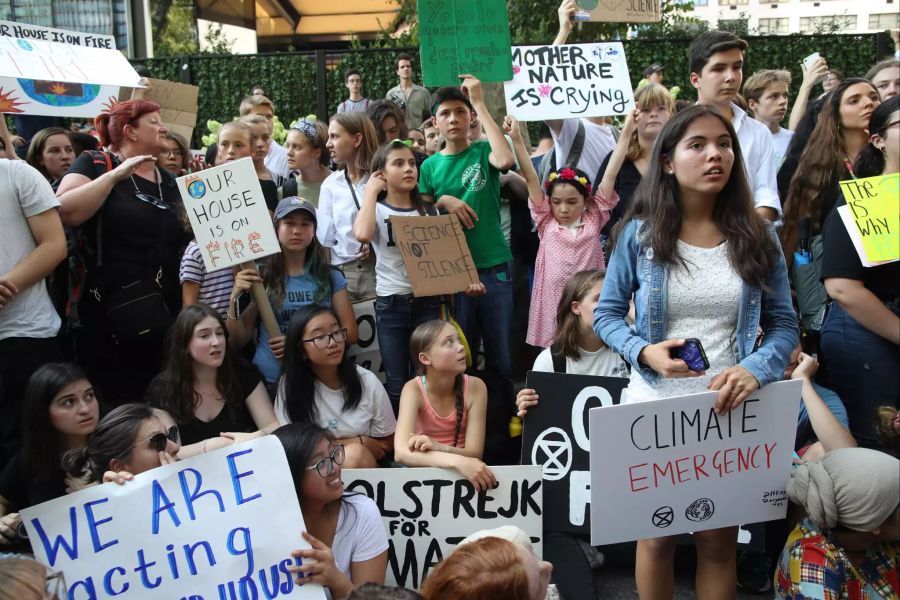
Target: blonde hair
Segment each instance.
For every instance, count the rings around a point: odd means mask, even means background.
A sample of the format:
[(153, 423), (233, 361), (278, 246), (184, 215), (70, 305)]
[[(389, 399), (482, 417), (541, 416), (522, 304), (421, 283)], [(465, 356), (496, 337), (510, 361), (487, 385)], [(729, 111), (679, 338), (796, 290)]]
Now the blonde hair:
[(243, 116), (239, 120), (240, 122), (249, 125), (260, 125), (260, 124), (268, 126), (270, 122), (266, 118), (260, 115), (254, 114), (248, 114)]
[(773, 83), (784, 83), (790, 86), (791, 80), (791, 75), (789, 71), (785, 70), (764, 69), (756, 72), (745, 81), (743, 89), (743, 96), (748, 102), (751, 100), (758, 102), (768, 86)]
[(336, 114), (331, 118), (331, 122), (336, 122), (351, 135), (362, 134), (362, 139), (359, 146), (356, 150), (354, 161), (354, 165), (360, 173), (369, 173), (372, 160), (378, 146), (377, 133), (371, 120), (367, 114), (359, 111), (352, 111)]
[(237, 129), (242, 131), (247, 134), (248, 138), (252, 141), (253, 134), (251, 129), (248, 124), (240, 120), (228, 122), (223, 124), (218, 131), (216, 142), (217, 146), (222, 135), (226, 130), (233, 129)]
[(48, 570), (37, 561), (27, 558), (8, 558), (0, 560), (0, 600), (42, 600), (46, 597), (47, 579)]
[[(635, 106), (642, 111), (646, 111), (660, 106), (666, 109), (670, 117), (675, 114), (675, 104), (670, 93), (666, 88), (659, 84), (651, 83), (642, 87), (634, 94)], [(641, 158), (643, 153), (638, 140), (638, 134), (636, 130), (630, 139), (626, 159), (633, 162)]]
[(244, 98), (240, 104), (239, 111), (240, 116), (248, 115), (251, 109), (260, 106), (268, 106), (272, 111), (274, 116), (275, 110), (275, 105), (270, 99), (262, 95), (252, 95)]

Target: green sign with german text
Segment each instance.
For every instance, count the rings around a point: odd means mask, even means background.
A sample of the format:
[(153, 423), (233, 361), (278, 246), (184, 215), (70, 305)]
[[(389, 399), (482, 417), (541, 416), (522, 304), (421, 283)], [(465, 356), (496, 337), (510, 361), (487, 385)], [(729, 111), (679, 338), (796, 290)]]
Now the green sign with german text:
[(420, 51), (424, 86), (459, 85), (459, 74), (472, 74), (484, 82), (500, 82), (512, 79), (511, 42), (507, 10), (505, 0), (418, 0)]

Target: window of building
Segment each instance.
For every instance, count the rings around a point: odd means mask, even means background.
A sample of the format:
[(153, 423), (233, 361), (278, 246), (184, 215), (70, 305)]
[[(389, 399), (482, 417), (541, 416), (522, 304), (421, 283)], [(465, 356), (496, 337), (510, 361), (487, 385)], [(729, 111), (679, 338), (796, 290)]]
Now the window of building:
[(827, 16), (800, 17), (800, 33), (824, 33), (853, 32), (857, 27), (857, 15), (831, 15)]
[(885, 13), (881, 14), (871, 14), (869, 17), (869, 30), (877, 31), (881, 31), (900, 28), (900, 13)]
[(727, 6), (746, 5), (748, 4), (748, 0), (718, 0), (718, 4)]
[(789, 33), (789, 18), (786, 17), (782, 18), (760, 18), (758, 27), (760, 35), (785, 35)]

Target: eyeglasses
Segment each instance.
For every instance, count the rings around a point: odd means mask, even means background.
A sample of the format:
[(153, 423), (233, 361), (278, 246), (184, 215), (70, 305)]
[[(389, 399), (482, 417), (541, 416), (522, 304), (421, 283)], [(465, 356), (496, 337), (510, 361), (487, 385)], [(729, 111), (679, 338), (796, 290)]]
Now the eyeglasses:
[(132, 174), (131, 178), (134, 188), (134, 197), (141, 201), (152, 205), (160, 209), (165, 210), (173, 211), (174, 207), (162, 200), (161, 175), (157, 173), (158, 180), (157, 184), (159, 189), (160, 198), (140, 191)]
[(344, 462), (345, 452), (343, 444), (337, 444), (332, 451), (330, 456), (324, 457), (314, 464), (305, 468), (306, 471), (316, 470), (322, 478), (326, 478), (331, 475), (334, 469), (334, 465), (340, 465)]
[(177, 148), (173, 149), (169, 149), (165, 151), (166, 156), (169, 157), (175, 158), (179, 158), (183, 156), (183, 154), (181, 150)]
[(304, 343), (312, 342), (316, 348), (323, 349), (327, 348), (331, 342), (338, 344), (345, 342), (348, 336), (348, 332), (347, 328), (342, 328), (330, 334), (324, 334), (307, 339), (300, 340)]
[(62, 600), (67, 598), (67, 589), (65, 577), (62, 571), (58, 571), (47, 575), (46, 581), (48, 595), (51, 600)]
[(177, 425), (172, 425), (165, 433), (161, 432), (157, 432), (145, 439), (128, 448), (122, 455), (126, 454), (135, 448), (147, 442), (152, 449), (158, 452), (163, 452), (166, 448), (169, 440), (177, 444), (180, 444), (180, 434)]

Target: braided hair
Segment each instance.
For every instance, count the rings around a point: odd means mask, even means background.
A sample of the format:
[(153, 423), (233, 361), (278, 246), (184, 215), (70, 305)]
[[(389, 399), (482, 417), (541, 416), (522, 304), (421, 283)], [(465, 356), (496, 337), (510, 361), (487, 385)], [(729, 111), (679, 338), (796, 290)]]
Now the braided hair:
[[(417, 375), (425, 376), (425, 366), (418, 359), (419, 354), (427, 351), (438, 339), (446, 327), (453, 325), (446, 321), (432, 320), (421, 324), (413, 332), (410, 339), (410, 355), (417, 364)], [(453, 447), (459, 447), (459, 437), (465, 408), (464, 403), (464, 374), (459, 372), (454, 379), (454, 388), (456, 419)]]

